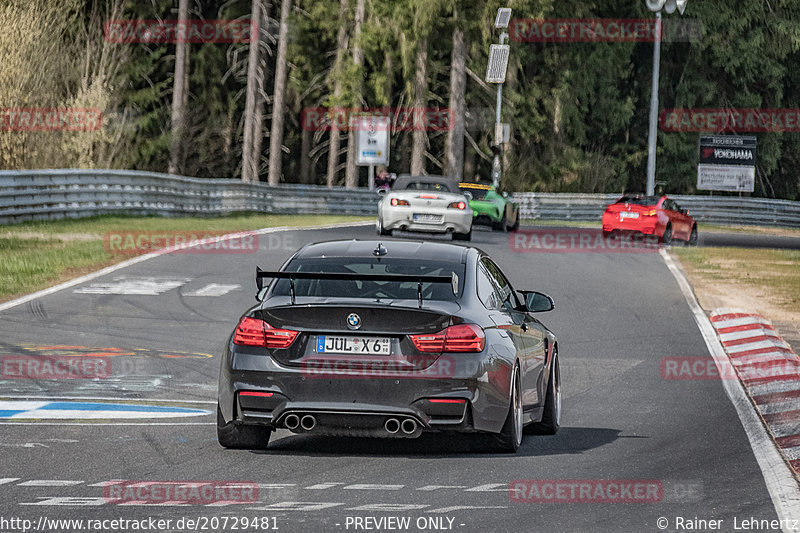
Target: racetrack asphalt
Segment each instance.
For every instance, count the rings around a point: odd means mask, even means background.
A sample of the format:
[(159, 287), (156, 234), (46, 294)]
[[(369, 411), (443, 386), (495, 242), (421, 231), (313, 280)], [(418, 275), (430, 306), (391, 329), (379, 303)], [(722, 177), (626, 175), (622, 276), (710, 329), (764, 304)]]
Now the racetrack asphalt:
[[(518, 289), (536, 289), (554, 297), (556, 309), (540, 318), (558, 336), (564, 397), (562, 428), (556, 436), (527, 435), (517, 455), (474, 452), (460, 438), (427, 435), (415, 440), (332, 438), (277, 431), (264, 452), (224, 450), (217, 444), (213, 414), (147, 420), (114, 416), (90, 420), (92, 405), (77, 405), (77, 419), (1, 420), (0, 508), (3, 518), (141, 519), (152, 517), (172, 520), (169, 531), (187, 531), (176, 525), (178, 518), (225, 517), (274, 518), (280, 531), (365, 531), (354, 518), (410, 517), (410, 530), (505, 531), (677, 531), (680, 519), (722, 519), (720, 531), (734, 531), (734, 520), (777, 518), (770, 494), (737, 414), (718, 380), (667, 378), (660, 365), (665, 357), (709, 357), (706, 346), (674, 278), (657, 252), (539, 253), (514, 249), (508, 235), (475, 229), (471, 244), (489, 252)], [(96, 379), (46, 379), (3, 375), (0, 384), (0, 411), (38, 407), (14, 402), (52, 400), (177, 407), (214, 412), (221, 349), (240, 316), (254, 301), (254, 268), (276, 269), (303, 243), (336, 239), (376, 239), (373, 225), (263, 234), (256, 253), (174, 253), (157, 257), (0, 312), (0, 356), (106, 361), (109, 372)], [(105, 501), (102, 483), (113, 480), (180, 482), (227, 481), (259, 483), (258, 502), (216, 506), (145, 501), (119, 505)], [(582, 479), (601, 487), (610, 480), (656, 482), (664, 491), (656, 501), (572, 501), (563, 494), (546, 503), (512, 500), (508, 488), (515, 480), (538, 480), (537, 486)], [(661, 516), (668, 519), (667, 529), (656, 527)], [(393, 238), (380, 238), (390, 250)]]

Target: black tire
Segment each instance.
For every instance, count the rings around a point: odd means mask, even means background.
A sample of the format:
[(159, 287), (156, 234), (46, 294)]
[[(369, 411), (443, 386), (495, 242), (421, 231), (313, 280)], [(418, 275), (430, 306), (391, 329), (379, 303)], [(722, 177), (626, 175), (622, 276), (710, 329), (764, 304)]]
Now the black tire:
[(660, 240), (663, 244), (667, 245), (671, 244), (672, 240), (672, 230), (671, 225), (667, 225), (662, 236)]
[(505, 210), (501, 219), (498, 223), (493, 223), (493, 230), (498, 230), (503, 232), (507, 231), (507, 220)]
[(610, 231), (603, 230), (602, 233), (603, 238), (608, 239), (612, 237), (613, 233), (614, 232)]
[(551, 373), (547, 392), (545, 398), (545, 403), (541, 421), (530, 425), (527, 429), (531, 434), (548, 435), (556, 434), (560, 426), (561, 408), (561, 390), (560, 369), (557, 352), (555, 352), (553, 362), (551, 366)]
[(239, 424), (233, 422), (225, 423), (219, 406), (218, 404), (217, 415), (217, 431), (218, 441), (220, 445), (226, 448), (239, 449), (249, 449), (262, 450), (267, 448), (272, 431), (272, 429), (260, 426), (250, 426)]
[(465, 233), (453, 233), (453, 240), (466, 241), (471, 241), (472, 231), (472, 230), (471, 226), (469, 232)]
[(520, 224), (519, 215), (519, 211), (517, 211), (516, 218), (514, 224), (508, 231), (515, 232), (519, 229)]
[(689, 239), (686, 243), (691, 246), (696, 246), (698, 242), (698, 235), (697, 226), (693, 225), (690, 235)]
[(382, 236), (386, 236), (391, 235), (391, 231), (389, 230), (385, 230), (383, 227), (382, 222), (380, 218), (379, 219), (378, 217), (376, 226), (378, 235)]
[(495, 446), (498, 451), (509, 453), (516, 453), (521, 445), (523, 436), (523, 412), (521, 396), (521, 389), (519, 373), (519, 367), (515, 366), (512, 375), (512, 385), (509, 411), (506, 420), (500, 433), (495, 436)]

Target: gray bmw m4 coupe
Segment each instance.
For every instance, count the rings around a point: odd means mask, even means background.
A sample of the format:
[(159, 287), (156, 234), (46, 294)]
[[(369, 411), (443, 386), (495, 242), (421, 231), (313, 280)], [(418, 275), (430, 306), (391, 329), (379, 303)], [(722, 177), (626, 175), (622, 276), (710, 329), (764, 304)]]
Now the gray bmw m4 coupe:
[[(499, 451), (515, 452), (521, 444), (525, 427), (535, 433), (554, 434), (560, 426), (561, 394), (557, 338), (534, 315), (554, 308), (552, 298), (533, 290), (515, 290), (492, 258), (477, 248), (442, 243), (350, 240), (318, 243), (302, 247), (276, 272), (255, 271), (259, 303), (244, 314), (228, 340), (221, 365), (218, 400), (218, 441), (228, 448), (265, 448), (274, 429), (287, 429), (295, 433), (398, 438), (415, 438), (428, 431), (461, 432), (465, 437), (488, 441)], [(471, 438), (476, 432), (489, 436)]]

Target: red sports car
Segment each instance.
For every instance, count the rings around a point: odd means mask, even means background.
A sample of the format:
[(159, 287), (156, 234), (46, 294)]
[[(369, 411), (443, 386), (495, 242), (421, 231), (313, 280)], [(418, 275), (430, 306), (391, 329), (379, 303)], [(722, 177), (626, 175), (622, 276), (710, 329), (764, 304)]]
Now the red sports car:
[(696, 222), (685, 209), (681, 209), (675, 202), (667, 196), (647, 196), (639, 194), (629, 194), (623, 196), (606, 208), (602, 218), (603, 236), (609, 236), (613, 233), (632, 232), (657, 236), (661, 242), (668, 244), (674, 239), (684, 240), (691, 245), (697, 245), (698, 234)]

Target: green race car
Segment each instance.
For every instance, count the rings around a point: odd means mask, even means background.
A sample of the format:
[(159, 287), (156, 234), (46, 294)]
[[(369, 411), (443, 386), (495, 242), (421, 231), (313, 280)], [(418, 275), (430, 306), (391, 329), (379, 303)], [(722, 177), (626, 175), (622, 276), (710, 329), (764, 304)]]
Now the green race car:
[(498, 193), (495, 186), (488, 184), (463, 182), (459, 184), (460, 191), (469, 199), (470, 206), (473, 211), (473, 224), (490, 225), (494, 230), (515, 231), (519, 228), (519, 208), (508, 193)]

